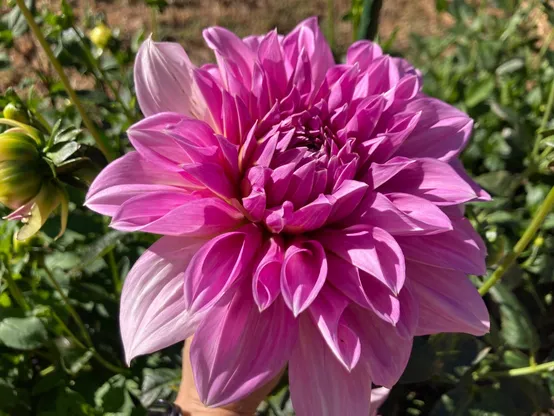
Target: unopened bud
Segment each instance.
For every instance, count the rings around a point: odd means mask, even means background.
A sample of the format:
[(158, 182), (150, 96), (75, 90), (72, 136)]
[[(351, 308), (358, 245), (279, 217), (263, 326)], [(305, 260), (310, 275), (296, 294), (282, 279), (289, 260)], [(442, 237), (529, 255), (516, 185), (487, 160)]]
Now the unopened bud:
[(27, 115), (25, 111), (17, 107), (13, 104), (9, 103), (4, 107), (3, 111), (3, 115), (5, 119), (7, 119), (17, 121), (23, 123), (28, 123), (29, 121)]
[(93, 44), (97, 47), (101, 49), (105, 48), (112, 36), (112, 30), (104, 24), (100, 23), (94, 28), (89, 32), (89, 37)]

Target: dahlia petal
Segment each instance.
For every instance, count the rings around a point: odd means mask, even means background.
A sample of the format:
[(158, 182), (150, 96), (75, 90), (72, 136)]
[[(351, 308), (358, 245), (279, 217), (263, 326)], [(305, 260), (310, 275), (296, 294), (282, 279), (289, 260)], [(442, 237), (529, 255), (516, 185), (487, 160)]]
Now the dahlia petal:
[(473, 121), (466, 114), (452, 106), (434, 98), (422, 96), (406, 104), (405, 111), (410, 112), (421, 112), (421, 116), (412, 134), (397, 151), (396, 155), (412, 158), (418, 158), (425, 157), (434, 158), (444, 161), (448, 161), (458, 156), (466, 145), (472, 131)]
[(124, 202), (114, 216), (110, 225), (113, 228), (123, 231), (140, 231), (166, 235), (181, 236), (187, 235), (206, 236), (227, 231), (240, 224), (243, 217), (239, 211), (218, 198), (199, 198), (184, 194), (158, 192), (136, 196)]
[(406, 237), (396, 237), (406, 258), (417, 262), (436, 267), (460, 271), (465, 273), (477, 275), (484, 275), (486, 272), (485, 255), (485, 247), (480, 237), (475, 231), (467, 219), (460, 219), (452, 221), (453, 229), (454, 230), (435, 235)]
[(242, 80), (243, 85), (251, 85), (251, 80), (252, 68), (255, 58), (253, 51), (238, 37), (233, 33), (226, 29), (221, 27), (210, 27), (203, 31), (204, 38), (209, 47), (215, 51), (219, 66), (222, 73), (223, 80), (227, 83), (228, 89), (231, 81), (231, 77), (238, 78)]
[(298, 341), (289, 362), (289, 375), (291, 395), (293, 406), (298, 416), (310, 416), (314, 415), (323, 416), (357, 416), (369, 414), (371, 386), (371, 381), (368, 366), (361, 362), (349, 373), (330, 350), (316, 327), (306, 315), (299, 318), (299, 334)]
[(113, 216), (121, 205), (126, 201), (136, 196), (156, 192), (181, 192), (181, 186), (186, 185), (186, 181), (177, 173), (165, 170), (141, 157), (138, 152), (131, 152), (113, 162), (103, 169), (93, 182), (88, 191), (85, 205), (92, 210), (101, 214)]
[(181, 166), (182, 176), (186, 179), (199, 182), (202, 186), (211, 191), (216, 195), (224, 199), (229, 200), (236, 197), (236, 187), (232, 182), (220, 165), (213, 163), (192, 163)]
[(185, 273), (184, 280), (184, 303), (188, 309), (195, 312), (207, 310), (219, 300), (229, 289), (233, 283), (251, 271), (253, 261), (261, 242), (261, 234), (257, 227), (251, 224), (243, 227), (236, 231), (217, 236), (201, 247), (192, 259)]
[(351, 264), (375, 277), (394, 293), (398, 293), (404, 284), (405, 276), (405, 267), (404, 256), (400, 247), (393, 237), (383, 229), (375, 227), (366, 226), (364, 230), (325, 230), (318, 234), (317, 238), (326, 248)]
[(121, 297), (120, 318), (120, 327), (127, 364), (136, 356), (151, 353), (179, 342), (190, 336), (195, 331), (202, 314), (191, 313), (183, 301), (182, 292), (183, 277), (188, 264), (195, 253), (206, 240), (178, 237), (162, 237), (159, 241), (153, 244), (139, 259), (128, 274), (124, 284)]
[(362, 71), (366, 71), (369, 65), (376, 59), (383, 55), (382, 50), (379, 45), (370, 41), (364, 40), (359, 40), (351, 45), (348, 49), (346, 56), (346, 63), (352, 65), (357, 63)]
[(194, 67), (191, 63), (186, 53), (179, 44), (167, 42), (155, 42), (148, 38), (140, 47), (136, 57), (134, 71), (134, 80), (138, 102), (142, 112), (146, 117), (161, 112), (170, 111), (186, 115), (190, 115), (202, 119), (205, 112), (205, 101), (195, 86), (192, 74)]
[(379, 317), (395, 326), (400, 317), (400, 305), (399, 301), (388, 288), (372, 276), (358, 269), (350, 263), (331, 253), (327, 253), (328, 269), (328, 281), (332, 284), (345, 295), (362, 307), (372, 310)]
[(375, 316), (372, 312), (353, 305), (350, 310), (352, 315), (349, 317), (352, 321), (360, 337), (362, 344), (362, 359), (366, 361), (370, 369), (371, 379), (374, 383), (380, 385), (390, 388), (397, 383), (405, 368), (409, 359), (410, 354), (413, 341), (413, 337), (406, 338), (400, 334), (396, 327)]
[[(399, 171), (378, 189), (382, 193), (399, 192), (411, 194), (424, 198), (438, 205), (455, 205), (473, 200), (475, 200), (478, 196), (469, 184), (447, 163), (434, 159), (424, 158), (417, 159), (411, 164), (405, 164), (404, 168)], [(379, 169), (387, 164), (376, 166), (379, 164), (373, 164), (371, 169)]]
[(454, 169), (461, 178), (469, 184), (477, 196), (476, 200), (481, 201), (489, 201), (493, 198), (478, 184), (469, 176), (463, 166), (461, 161), (457, 159), (454, 159), (449, 162), (450, 166)]
[(247, 213), (248, 218), (255, 222), (259, 221), (262, 219), (266, 209), (267, 203), (266, 198), (267, 200), (266, 194), (263, 188), (256, 187), (251, 190), (250, 194), (246, 197), (242, 198), (242, 204)]
[(385, 133), (381, 133), (378, 137), (382, 137), (384, 138), (372, 153), (371, 158), (373, 162), (381, 163), (387, 161), (390, 157), (397, 150), (413, 131), (417, 124), (421, 114), (420, 112), (416, 113), (405, 113), (397, 114), (390, 119), (391, 126)]
[(326, 222), (333, 208), (333, 207), (329, 200), (325, 195), (321, 194), (317, 199), (284, 217), (284, 231), (292, 233), (301, 233), (315, 230), (323, 226)]
[(416, 160), (398, 157), (394, 157), (385, 163), (381, 164), (377, 163), (372, 164), (366, 176), (366, 180), (374, 189), (378, 188), (402, 171), (416, 163)]
[(333, 198), (333, 204), (332, 211), (327, 222), (334, 222), (342, 220), (351, 214), (362, 200), (368, 188), (368, 185), (362, 182), (351, 180), (345, 180), (337, 190), (333, 192), (332, 196)]
[(283, 58), (281, 44), (276, 30), (275, 29), (262, 38), (257, 52), (258, 56), (258, 61), (266, 75), (266, 86), (268, 89), (270, 102), (274, 102), (283, 98), (286, 94), (287, 82), (287, 76)]
[(407, 264), (407, 273), (411, 283), (412, 292), (419, 305), (419, 320), (416, 335), (425, 335), (443, 332), (461, 332), (479, 336), (486, 334), (490, 328), (489, 314), (482, 298), (475, 287), (464, 273), (450, 270), (433, 267), (410, 261)]
[(377, 416), (378, 409), (384, 404), (391, 390), (385, 387), (376, 388), (372, 389), (371, 394), (371, 405), (370, 416)]
[(285, 54), (291, 68), (295, 67), (303, 49), (307, 52), (311, 66), (312, 85), (315, 89), (321, 84), (325, 77), (326, 71), (334, 65), (334, 60), (331, 49), (326, 41), (324, 36), (319, 27), (316, 17), (311, 17), (298, 24), (294, 30), (284, 37), (282, 43)]
[(178, 144), (176, 140), (169, 135), (167, 131), (181, 122), (185, 122), (189, 120), (193, 123), (201, 123), (197, 121), (189, 119), (185, 116), (179, 113), (159, 113), (140, 121), (129, 128), (128, 133), (129, 140), (135, 149), (146, 159), (158, 164), (166, 169), (175, 171), (179, 170), (178, 165), (184, 163), (189, 162), (191, 159), (182, 147)]
[(360, 359), (361, 347), (360, 340), (354, 331), (348, 326), (348, 322), (343, 316), (343, 312), (350, 303), (348, 299), (338, 292), (331, 286), (325, 285), (320, 292), (308, 310), (314, 322), (320, 331), (327, 344), (335, 356), (349, 372), (354, 368)]
[(299, 168), (294, 172), (290, 181), (287, 191), (285, 195), (285, 199), (291, 201), (296, 208), (300, 208), (306, 203), (312, 189), (315, 176), (315, 170), (317, 162), (316, 160), (312, 160)]
[(268, 308), (275, 300), (280, 292), (280, 279), (284, 255), (284, 248), (282, 239), (278, 236), (272, 236), (266, 241), (258, 262), (254, 269), (253, 279), (252, 280), (254, 300), (259, 308), (260, 312)]
[(212, 307), (198, 328), (192, 341), (190, 353), (195, 384), (202, 402), (211, 407), (218, 407), (237, 401), (277, 376), (287, 363), (297, 339), (297, 323), (281, 299), (277, 299), (271, 306), (261, 313), (256, 306), (247, 288), (243, 286), (236, 289), (230, 299), (225, 298)]
[(377, 192), (369, 195), (360, 204), (352, 223), (365, 223), (382, 228), (394, 236), (411, 235), (430, 235), (452, 230), (452, 225), (450, 220), (447, 215), (440, 210), (436, 205), (422, 198), (407, 194), (397, 193), (393, 193), (384, 195)]
[(286, 251), (281, 274), (281, 292), (286, 303), (296, 317), (302, 312), (307, 309), (317, 296), (324, 284), (327, 276), (327, 263), (324, 249), (319, 242), (311, 240), (297, 240), (290, 245)]

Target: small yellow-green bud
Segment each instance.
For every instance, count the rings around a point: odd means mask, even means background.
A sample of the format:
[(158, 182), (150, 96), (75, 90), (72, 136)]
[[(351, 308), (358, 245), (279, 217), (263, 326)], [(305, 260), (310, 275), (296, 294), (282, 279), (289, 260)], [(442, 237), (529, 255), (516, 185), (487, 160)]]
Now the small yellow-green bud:
[(105, 48), (112, 36), (112, 30), (103, 23), (99, 23), (98, 25), (89, 32), (89, 37), (93, 44), (97, 47), (101, 49)]
[(12, 161), (4, 161), (0, 162), (0, 202), (10, 208), (15, 209), (24, 204), (35, 196), (39, 192), (42, 179), (37, 167), (26, 161)]
[(539, 248), (543, 246), (545, 241), (543, 237), (541, 236), (537, 236), (539, 237), (536, 237), (533, 244), (535, 245), (533, 246), (539, 247)]
[(4, 107), (3, 112), (3, 117), (6, 119), (17, 121), (23, 123), (28, 123), (29, 121), (26, 113), (24, 110), (20, 109), (13, 104), (9, 103)]

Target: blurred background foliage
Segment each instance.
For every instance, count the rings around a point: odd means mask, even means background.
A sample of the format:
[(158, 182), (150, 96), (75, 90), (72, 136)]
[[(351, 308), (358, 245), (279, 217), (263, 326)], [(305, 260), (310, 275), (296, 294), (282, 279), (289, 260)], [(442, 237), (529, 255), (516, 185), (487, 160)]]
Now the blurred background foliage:
[[(86, 7), (85, 2), (25, 2), (64, 70), (97, 133), (86, 126), (67, 90), (49, 65), (15, 1), (1, 5), (0, 25), (0, 105), (5, 117), (33, 124), (55, 145), (49, 150), (70, 199), (67, 233), (55, 241), (61, 220), (54, 215), (34, 238), (21, 243), (14, 237), (20, 226), (14, 222), (0, 221), (0, 415), (141, 415), (158, 399), (171, 399), (177, 391), (180, 375), (180, 346), (136, 360), (131, 368), (124, 366), (117, 322), (119, 296), (124, 278), (135, 260), (156, 238), (141, 233), (123, 234), (109, 229), (107, 220), (82, 207), (86, 185), (107, 159), (90, 150), (98, 138), (118, 156), (130, 148), (124, 131), (141, 116), (134, 97), (131, 68), (139, 44), (150, 31), (159, 39), (181, 40), (196, 63), (211, 59), (201, 44), (201, 25), (220, 23), (244, 35), (276, 27), (285, 32), (306, 16), (318, 13), (339, 61), (353, 38), (375, 36), (387, 52), (408, 58), (424, 73), (426, 93), (458, 106), (475, 120), (473, 139), (462, 158), (471, 175), (495, 197), (491, 203), (470, 205), (466, 213), (489, 246), (489, 276), (515, 251), (520, 255), (485, 296), (491, 315), (491, 334), (480, 338), (454, 333), (417, 338), (407, 370), (381, 410), (382, 415), (522, 415), (553, 415), (554, 379), (554, 360), (554, 214), (548, 211), (543, 225), (526, 246), (517, 245), (554, 185), (554, 122), (551, 111), (554, 100), (554, 10), (550, 1), (464, 1), (460, 0), (412, 1), (412, 6), (401, 0), (274, 1), (270, 0), (213, 1), (210, 8), (196, 0), (167, 2), (160, 0), (126, 2), (127, 14), (122, 14), (117, 2), (100, 11)], [(287, 387), (281, 385), (260, 408), (260, 415), (293, 415)], [(412, 16), (397, 18), (403, 7), (416, 7)], [(473, 278), (478, 287), (491, 276)], [(7, 215), (10, 211), (2, 206), (0, 214)], [(178, 25), (185, 15), (186, 25)]]

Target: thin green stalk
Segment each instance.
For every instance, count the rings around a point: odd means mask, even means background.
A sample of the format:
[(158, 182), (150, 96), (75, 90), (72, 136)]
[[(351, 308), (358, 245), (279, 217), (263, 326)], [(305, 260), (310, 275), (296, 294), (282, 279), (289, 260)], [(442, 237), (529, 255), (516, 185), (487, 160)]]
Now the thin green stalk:
[(550, 119), (554, 103), (554, 82), (553, 80), (550, 90), (545, 110), (540, 126), (537, 138), (534, 144), (532, 154), (532, 161), (535, 162), (538, 155), (539, 150), (541, 141), (543, 137), (543, 132), (546, 128), (547, 123)]
[(9, 260), (6, 260), (4, 267), (4, 271), (3, 275), (8, 285), (8, 289), (11, 295), (19, 306), (23, 309), (27, 311), (31, 309), (30, 306), (25, 299), (23, 295), (12, 276), (8, 263)]
[(515, 377), (527, 375), (544, 372), (550, 372), (554, 371), (554, 361), (549, 362), (538, 365), (514, 369), (504, 371), (492, 372), (486, 374), (485, 377)]
[(479, 289), (479, 292), (483, 297), (502, 277), (526, 248), (533, 239), (546, 217), (552, 210), (554, 206), (554, 187), (553, 187), (534, 216), (529, 225), (522, 236), (516, 244), (510, 253), (505, 256), (501, 264), (484, 283)]
[(62, 299), (65, 305), (66, 309), (78, 326), (87, 346), (91, 348), (93, 347), (93, 344), (89, 334), (83, 322), (78, 314), (73, 307), (57, 281), (48, 267), (44, 263), (42, 266), (46, 273), (47, 277), (50, 282), (54, 287)]
[(152, 35), (152, 39), (156, 41), (159, 40), (158, 37), (158, 11), (157, 7), (151, 7), (151, 15)]
[(107, 254), (108, 263), (109, 265), (115, 290), (117, 294), (120, 294), (121, 292), (122, 285), (114, 254), (112, 248)]
[(327, 39), (331, 48), (334, 53), (335, 50), (335, 4), (334, 0), (327, 0)]
[(105, 83), (110, 90), (114, 96), (116, 100), (121, 106), (127, 118), (130, 123), (134, 123), (136, 120), (132, 113), (124, 102), (119, 93), (119, 92), (108, 77), (105, 71), (101, 66), (98, 59), (93, 56), (88, 48), (84, 39), (80, 32), (74, 27), (72, 27), (73, 31), (75, 32), (79, 39), (81, 44), (82, 49), (90, 63), (98, 73), (96, 76), (100, 81)]
[(64, 333), (71, 338), (74, 343), (80, 348), (91, 352), (94, 358), (102, 365), (107, 369), (113, 372), (119, 373), (123, 373), (127, 371), (126, 369), (117, 366), (109, 362), (105, 359), (92, 347), (88, 347), (81, 342), (76, 336), (67, 326), (63, 321), (55, 312), (51, 311), (51, 315), (61, 327)]
[(97, 130), (78, 97), (74, 89), (71, 87), (70, 82), (60, 63), (54, 55), (50, 47), (36, 22), (32, 14), (25, 4), (23, 0), (15, 0), (31, 30), (44, 51), (59, 77), (70, 99), (78, 110), (85, 125), (94, 139), (98, 147), (109, 161), (114, 160), (114, 155), (109, 145), (104, 140)]

